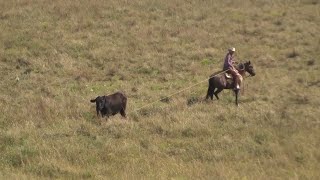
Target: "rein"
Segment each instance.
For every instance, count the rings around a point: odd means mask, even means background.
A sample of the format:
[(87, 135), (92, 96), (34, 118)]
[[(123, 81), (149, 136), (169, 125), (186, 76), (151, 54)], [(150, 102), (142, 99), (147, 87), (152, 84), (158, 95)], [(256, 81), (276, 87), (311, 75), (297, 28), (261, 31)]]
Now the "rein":
[[(246, 66), (242, 63), (239, 63), (242, 64), (237, 66), (239, 67), (237, 69), (242, 77), (245, 78), (247, 78), (251, 76), (250, 72), (249, 75), (246, 75), (247, 70), (246, 72), (245, 67)], [(243, 68), (240, 68), (241, 65), (242, 65)], [(243, 74), (245, 75), (242, 75)]]
[[(249, 72), (249, 75), (246, 75), (246, 71), (244, 66), (243, 64), (243, 68), (239, 68), (238, 72), (239, 71), (242, 71), (243, 72), (243, 76), (242, 73), (239, 72), (243, 78), (244, 79), (252, 76), (251, 75)], [(243, 86), (242, 87), (242, 93), (244, 96), (245, 92), (245, 83), (244, 82), (246, 81), (242, 81)], [(247, 86), (248, 89), (248, 84), (246, 84)]]

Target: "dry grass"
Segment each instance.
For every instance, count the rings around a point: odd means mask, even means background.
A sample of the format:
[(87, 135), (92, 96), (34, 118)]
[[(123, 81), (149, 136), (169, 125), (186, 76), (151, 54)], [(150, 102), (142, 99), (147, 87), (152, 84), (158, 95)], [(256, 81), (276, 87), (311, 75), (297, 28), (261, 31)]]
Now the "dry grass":
[[(320, 132), (319, 63), (320, 41), (318, 37), (320, 17), (320, 4), (317, 0), (231, 1), (219, 1), (145, 0), (137, 2), (123, 0), (119, 1), (64, 1), (26, 0), (14, 1), (2, 0), (0, 4), (0, 92), (0, 151), (0, 178), (21, 179), (51, 178), (110, 179), (298, 179), (319, 179), (320, 156), (319, 147)], [(240, 108), (235, 107), (232, 92), (223, 91), (220, 101), (201, 102), (207, 91), (207, 83), (202, 84), (175, 96), (156, 103), (137, 112), (133, 110), (203, 80), (215, 71), (220, 70), (225, 50), (230, 46), (236, 46), (238, 60), (252, 60), (258, 75), (245, 80), (245, 92), (240, 99)], [(88, 100), (99, 95), (112, 93), (119, 90), (124, 91), (129, 99), (128, 109), (130, 113), (127, 121), (115, 116), (106, 121), (96, 119), (94, 106)]]

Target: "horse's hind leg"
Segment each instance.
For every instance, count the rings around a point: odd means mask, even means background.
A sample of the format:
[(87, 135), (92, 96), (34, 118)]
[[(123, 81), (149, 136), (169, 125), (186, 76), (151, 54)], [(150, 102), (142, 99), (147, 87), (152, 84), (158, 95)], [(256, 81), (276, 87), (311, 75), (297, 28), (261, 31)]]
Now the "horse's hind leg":
[(214, 94), (217, 99), (218, 101), (219, 99), (218, 94), (224, 89), (222, 88), (218, 88), (214, 93)]
[(210, 95), (211, 100), (213, 100), (214, 91), (214, 89)]
[(216, 88), (209, 85), (206, 98), (207, 100), (210, 96), (211, 100), (213, 100), (213, 94), (215, 89)]

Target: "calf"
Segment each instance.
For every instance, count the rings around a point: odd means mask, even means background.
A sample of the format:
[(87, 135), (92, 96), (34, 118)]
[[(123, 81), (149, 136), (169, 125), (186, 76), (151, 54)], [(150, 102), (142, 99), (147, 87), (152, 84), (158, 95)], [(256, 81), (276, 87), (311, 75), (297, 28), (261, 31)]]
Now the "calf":
[(126, 117), (126, 113), (125, 112), (126, 108), (127, 98), (123, 93), (119, 92), (106, 96), (99, 96), (94, 99), (90, 100), (90, 102), (94, 103), (95, 101), (96, 105), (96, 108), (97, 116), (101, 115), (101, 117), (107, 116), (107, 119), (111, 114), (112, 116), (120, 112), (121, 116)]

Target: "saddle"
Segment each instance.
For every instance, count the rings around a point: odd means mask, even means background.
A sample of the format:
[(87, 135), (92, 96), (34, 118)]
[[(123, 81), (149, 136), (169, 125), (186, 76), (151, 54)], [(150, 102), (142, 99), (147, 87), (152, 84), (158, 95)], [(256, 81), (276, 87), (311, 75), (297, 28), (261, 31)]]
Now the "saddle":
[(233, 79), (233, 78), (232, 74), (228, 73), (225, 73), (225, 77), (228, 79)]

